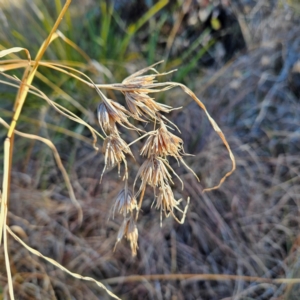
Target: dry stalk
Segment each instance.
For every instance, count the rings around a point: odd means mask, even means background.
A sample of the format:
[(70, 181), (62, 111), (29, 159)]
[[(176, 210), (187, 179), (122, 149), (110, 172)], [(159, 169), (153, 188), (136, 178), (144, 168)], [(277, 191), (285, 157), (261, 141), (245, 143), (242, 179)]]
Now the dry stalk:
[(43, 255), (38, 251), (34, 249), (29, 246), (24, 242), (6, 225), (6, 229), (15, 240), (17, 241), (25, 248), (33, 254), (44, 259), (53, 265), (75, 278), (79, 279), (96, 283), (97, 285), (103, 289), (112, 297), (116, 299), (121, 299), (118, 297), (109, 290), (100, 282), (90, 277), (85, 276), (81, 276), (81, 275), (70, 271), (61, 265), (53, 259), (50, 258)]
[[(16, 130), (13, 132), (18, 135), (28, 139), (31, 139), (40, 141), (45, 144), (52, 150), (53, 154), (54, 157), (58, 167), (60, 170), (64, 179), (65, 183), (69, 193), (70, 198), (73, 203), (78, 210), (79, 215), (78, 218), (79, 223), (81, 223), (83, 218), (83, 215), (81, 207), (75, 195), (70, 179), (64, 166), (62, 162), (59, 154), (55, 146), (50, 140), (36, 135), (25, 133)], [(9, 128), (9, 126), (1, 117), (0, 119), (0, 123), (6, 127), (7, 128)]]
[(161, 280), (179, 280), (189, 282), (201, 281), (205, 280), (208, 281), (226, 281), (231, 280), (235, 281), (258, 282), (262, 283), (285, 284), (292, 285), (300, 283), (300, 278), (268, 278), (252, 276), (237, 275), (223, 274), (153, 274), (151, 275), (139, 275), (123, 276), (111, 278), (104, 280), (105, 283), (110, 284), (118, 284), (128, 282), (140, 282), (146, 280), (150, 281)]

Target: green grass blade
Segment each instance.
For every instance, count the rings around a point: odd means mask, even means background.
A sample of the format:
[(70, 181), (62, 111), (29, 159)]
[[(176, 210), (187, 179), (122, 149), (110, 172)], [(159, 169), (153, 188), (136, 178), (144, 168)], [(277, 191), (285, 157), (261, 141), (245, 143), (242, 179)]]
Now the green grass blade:
[(135, 24), (131, 24), (128, 28), (127, 31), (127, 35), (122, 42), (120, 49), (119, 56), (119, 58), (123, 58), (127, 49), (129, 43), (133, 35), (151, 18), (157, 13), (164, 7), (168, 4), (169, 0), (161, 0), (158, 2), (147, 11)]

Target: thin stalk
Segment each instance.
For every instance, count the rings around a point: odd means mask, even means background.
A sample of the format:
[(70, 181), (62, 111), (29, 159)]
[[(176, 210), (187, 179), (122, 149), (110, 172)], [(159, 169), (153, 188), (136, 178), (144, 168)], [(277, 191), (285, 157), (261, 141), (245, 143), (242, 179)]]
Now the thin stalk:
[(139, 211), (140, 211), (142, 203), (142, 199), (143, 200), (146, 187), (145, 185), (143, 189), (141, 192), (141, 193), (138, 205), (136, 216), (136, 222), (138, 219)]
[(235, 275), (225, 274), (154, 274), (152, 275), (136, 275), (115, 277), (103, 280), (102, 282), (106, 284), (121, 284), (133, 282), (141, 282), (147, 280), (147, 281), (166, 280), (170, 281), (171, 280), (179, 280), (188, 282), (205, 281), (227, 281), (231, 280), (235, 281), (256, 282), (264, 283), (281, 284), (287, 284), (291, 285), (300, 283), (300, 278), (268, 278), (252, 276)]
[(20, 91), (17, 96), (16, 101), (16, 110), (7, 135), (9, 139), (11, 137), (16, 125), (16, 123), (18, 119), (25, 101), (30, 86), (33, 80), (41, 59), (51, 41), (53, 35), (57, 29), (72, 0), (67, 0), (64, 6), (53, 27), (48, 37), (39, 50), (35, 59), (35, 62), (26, 79), (22, 81), (22, 83), (20, 87)]
[[(0, 225), (4, 227), (2, 229), (1, 227), (0, 236), (2, 239), (2, 233), (3, 231), (4, 239), (4, 250), (5, 262), (7, 273), (9, 292), (9, 293), (11, 300), (14, 300), (13, 286), (10, 266), (8, 252), (7, 237), (7, 233), (5, 228), (7, 216), (7, 209), (8, 211), (7, 205), (9, 186), (9, 178), (8, 174), (9, 170), (9, 166), (10, 160), (8, 159), (4, 159), (3, 173), (4, 173), (2, 186), (3, 192), (1, 202), (1, 204)], [(4, 144), (4, 158), (10, 154), (10, 139), (6, 137)]]

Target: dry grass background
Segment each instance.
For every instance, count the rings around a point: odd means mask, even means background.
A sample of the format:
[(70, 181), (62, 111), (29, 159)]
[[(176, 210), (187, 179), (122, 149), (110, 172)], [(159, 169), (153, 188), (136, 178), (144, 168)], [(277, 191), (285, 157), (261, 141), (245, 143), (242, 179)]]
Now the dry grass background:
[[(168, 104), (184, 105), (184, 110), (171, 112), (171, 119), (181, 128), (186, 152), (196, 155), (185, 159), (201, 179), (200, 185), (189, 173), (174, 162), (173, 167), (185, 183), (185, 192), (180, 191), (180, 183), (174, 193), (177, 198), (192, 198), (184, 225), (180, 225), (171, 218), (164, 219), (162, 229), (159, 220), (159, 212), (149, 208), (153, 199), (152, 191), (146, 193), (139, 223), (139, 248), (137, 257), (132, 258), (130, 249), (125, 240), (119, 243), (116, 251), (112, 252), (122, 219), (108, 219), (113, 202), (123, 185), (115, 169), (105, 174), (101, 186), (99, 180), (104, 165), (103, 156), (95, 152), (85, 138), (75, 139), (80, 135), (90, 138), (87, 132), (79, 126), (74, 128), (75, 138), (66, 130), (62, 130), (66, 135), (44, 124), (50, 123), (61, 126), (62, 118), (48, 108), (40, 108), (34, 112), (39, 125), (34, 127), (26, 120), (20, 123), (20, 130), (32, 130), (54, 141), (70, 175), (76, 195), (83, 209), (83, 224), (78, 226), (76, 209), (69, 200), (67, 193), (50, 151), (39, 143), (16, 137), (10, 201), (9, 225), (26, 243), (74, 272), (100, 280), (122, 299), (244, 299), (298, 299), (300, 292), (299, 283), (293, 285), (272, 280), (280, 278), (300, 278), (299, 235), (300, 175), (299, 150), (300, 145), (299, 116), (300, 60), (299, 15), (292, 2), (253, 1), (245, 19), (252, 40), (247, 52), (239, 54), (219, 69), (201, 69), (205, 76), (192, 75), (191, 84), (227, 137), (236, 157), (237, 169), (219, 190), (203, 194), (203, 188), (217, 184), (221, 176), (230, 169), (230, 161), (225, 150), (196, 104), (192, 103), (179, 89), (168, 92), (163, 100)], [(10, 237), (9, 242), (11, 266), (17, 299), (109, 299), (108, 295), (95, 285), (72, 278), (41, 259), (34, 256)], [(3, 253), (1, 248), (1, 282), (4, 299), (7, 292)], [(93, 114), (96, 102), (81, 100), (84, 96), (80, 93), (81, 99), (73, 97)], [(129, 179), (133, 182), (139, 163), (129, 159), (132, 169)], [(213, 274), (217, 276), (189, 277), (181, 278), (180, 274)], [(9, 105), (5, 103), (0, 108), (4, 116)], [(225, 278), (220, 275), (237, 275), (235, 279)], [(249, 280), (243, 276), (259, 277), (260, 280)], [(147, 276), (159, 273), (163, 278)], [(136, 154), (141, 144), (131, 150)], [(134, 64), (129, 63), (130, 68), (140, 69)], [(68, 122), (64, 121), (64, 127), (69, 129)], [(145, 277), (128, 277), (137, 274)]]

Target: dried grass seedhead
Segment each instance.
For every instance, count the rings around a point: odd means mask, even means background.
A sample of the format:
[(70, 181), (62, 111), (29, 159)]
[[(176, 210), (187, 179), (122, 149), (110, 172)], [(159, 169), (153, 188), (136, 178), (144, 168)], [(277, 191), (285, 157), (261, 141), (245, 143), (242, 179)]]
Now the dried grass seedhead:
[(171, 111), (172, 107), (162, 104), (158, 103), (152, 98), (148, 95), (146, 93), (140, 92), (137, 90), (132, 90), (134, 91), (124, 92), (126, 102), (129, 109), (132, 114), (133, 117), (138, 120), (142, 120), (141, 117), (147, 117), (147, 116), (153, 119), (157, 119), (157, 112), (163, 112), (167, 113)]
[(165, 160), (159, 157), (152, 156), (145, 160), (145, 161), (141, 166), (137, 174), (134, 184), (134, 186), (139, 176), (142, 182), (139, 192), (143, 189), (144, 189), (147, 184), (153, 187), (162, 186), (169, 183), (169, 182), (173, 183), (172, 178), (167, 168), (167, 166), (169, 166)]
[[(155, 119), (159, 118), (157, 113), (162, 112), (168, 113), (174, 108), (157, 102), (147, 94), (157, 92), (159, 92), (170, 88), (168, 84), (167, 85), (158, 83), (156, 79), (159, 76), (165, 75), (168, 73), (164, 73), (160, 74), (154, 67), (155, 65), (145, 68), (135, 73), (123, 80), (122, 84), (123, 90), (128, 107), (132, 114), (138, 119), (146, 115), (151, 118)], [(155, 72), (152, 74), (142, 75), (149, 71)]]
[(173, 213), (174, 208), (180, 210), (178, 206), (181, 201), (181, 199), (179, 200), (175, 200), (173, 192), (170, 186), (168, 185), (163, 186), (165, 187), (161, 187), (160, 186), (158, 195), (156, 199), (156, 203), (155, 208), (159, 209), (165, 213), (166, 217), (169, 216), (170, 213)]
[(101, 127), (103, 131), (107, 134), (113, 133), (117, 133), (117, 129), (116, 124), (114, 119), (109, 112), (109, 110), (105, 104), (104, 102), (100, 104), (99, 105), (97, 111), (98, 120)]
[(123, 215), (125, 218), (127, 214), (133, 212), (134, 209), (137, 209), (137, 202), (135, 197), (129, 189), (128, 191), (128, 188), (127, 181), (126, 181), (124, 189), (121, 190), (117, 196), (113, 209), (113, 217), (116, 210), (118, 212)]
[[(165, 185), (165, 186), (159, 188), (159, 192), (157, 197), (156, 198), (156, 203), (155, 208), (160, 209), (160, 224), (162, 227), (162, 214), (164, 211), (165, 217), (169, 217), (170, 214), (177, 222), (181, 224), (184, 222), (188, 207), (189, 203), (189, 198), (188, 198), (186, 207), (185, 208), (183, 212), (179, 207), (180, 202), (181, 203), (182, 199), (176, 200), (174, 197), (173, 191), (169, 185)], [(174, 212), (174, 209), (182, 213), (182, 219), (180, 220), (177, 218)]]
[(168, 131), (164, 123), (162, 121), (160, 128), (156, 130), (151, 132), (144, 145), (141, 151), (141, 155), (148, 157), (148, 158), (153, 155), (165, 157), (169, 155), (177, 158), (181, 157), (184, 152), (183, 149), (183, 140), (175, 135)]
[(112, 134), (108, 136), (107, 136), (105, 140), (103, 145), (102, 152), (104, 153), (105, 159), (105, 165), (102, 174), (101, 178), (106, 168), (110, 168), (116, 166), (114, 165), (118, 165), (118, 172), (120, 175), (120, 163), (123, 161), (125, 165), (125, 175), (127, 178), (127, 166), (125, 153), (130, 155), (133, 156), (131, 151), (129, 147), (125, 141), (117, 134)]
[(106, 98), (104, 98), (102, 103), (98, 106), (97, 114), (99, 123), (103, 131), (107, 134), (111, 134), (111, 133), (115, 134), (118, 133), (116, 126), (116, 122), (117, 123), (129, 129), (138, 130), (138, 129), (131, 124), (128, 120), (128, 118), (130, 114), (125, 107), (116, 102)]
[[(161, 90), (171, 89), (174, 85), (173, 83), (161, 83), (163, 84), (158, 83), (156, 79), (161, 76), (163, 76), (172, 73), (177, 70), (173, 70), (169, 72), (159, 73), (154, 67), (159, 64), (163, 62), (164, 61), (160, 61), (148, 67), (142, 69), (134, 73), (126, 78), (122, 81), (122, 85), (128, 89), (136, 90), (137, 89), (141, 92), (149, 93), (154, 91), (150, 89), (155, 89), (156, 93), (158, 91), (156, 88), (160, 87)], [(142, 75), (150, 71), (154, 72), (152, 74)]]
[(139, 95), (138, 93), (131, 91), (133, 92), (126, 92), (124, 93), (126, 102), (127, 105), (129, 110), (134, 118), (141, 121), (145, 121), (141, 118), (144, 117), (146, 115), (150, 116), (151, 118), (155, 118), (155, 113), (144, 104), (143, 102), (139, 101), (138, 97)]
[(131, 218), (125, 218), (119, 230), (117, 239), (114, 250), (115, 250), (117, 245), (123, 237), (124, 235), (126, 238), (130, 243), (131, 250), (132, 252), (132, 256), (136, 256), (137, 252), (138, 244), (137, 245), (138, 237), (138, 230), (135, 222), (133, 216), (129, 217)]
[[(123, 84), (127, 86), (131, 86), (134, 88), (133, 89), (137, 88), (141, 88), (144, 86), (148, 87), (146, 86), (152, 85), (157, 81), (155, 80), (158, 75), (158, 72), (153, 68), (154, 64), (153, 66), (147, 67), (140, 70), (134, 73), (123, 80), (122, 83)], [(150, 70), (151, 70), (155, 72), (157, 74), (152, 74), (142, 75), (145, 73), (149, 71)]]

